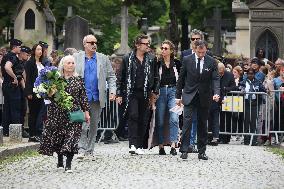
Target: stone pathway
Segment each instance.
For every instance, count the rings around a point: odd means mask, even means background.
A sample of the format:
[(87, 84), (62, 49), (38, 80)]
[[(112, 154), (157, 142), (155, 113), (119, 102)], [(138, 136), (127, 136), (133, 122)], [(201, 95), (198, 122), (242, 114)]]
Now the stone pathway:
[[(96, 145), (96, 157), (93, 161), (89, 158), (82, 161), (75, 159), (72, 167), (74, 172), (68, 174), (61, 170), (56, 169), (57, 157), (38, 156), (9, 164), (0, 166), (0, 189), (11, 188), (28, 189), (51, 188), (49, 189), (61, 188), (75, 188), (118, 189), (123, 188), (140, 189), (144, 189), (201, 188), (234, 188), (238, 189), (267, 188), (284, 188), (284, 160), (268, 151), (262, 147), (243, 146), (238, 144), (222, 145), (215, 147), (208, 146), (207, 154), (209, 157), (209, 161), (199, 161), (196, 154), (189, 154), (189, 160), (183, 161), (177, 156), (165, 155), (167, 156), (158, 156), (158, 147), (146, 152), (148, 154), (141, 156), (132, 156), (128, 154), (128, 142), (121, 142), (118, 144), (112, 144), (106, 145), (102, 144)], [(166, 152), (169, 153), (170, 148), (166, 148)]]

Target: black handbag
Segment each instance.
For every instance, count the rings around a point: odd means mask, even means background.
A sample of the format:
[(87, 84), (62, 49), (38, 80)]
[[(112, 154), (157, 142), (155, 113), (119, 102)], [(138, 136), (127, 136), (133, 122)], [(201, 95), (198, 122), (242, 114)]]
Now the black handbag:
[(68, 115), (69, 113), (69, 118), (70, 122), (77, 122), (81, 123), (85, 121), (85, 116), (83, 111), (81, 110), (76, 110), (78, 111), (69, 112)]

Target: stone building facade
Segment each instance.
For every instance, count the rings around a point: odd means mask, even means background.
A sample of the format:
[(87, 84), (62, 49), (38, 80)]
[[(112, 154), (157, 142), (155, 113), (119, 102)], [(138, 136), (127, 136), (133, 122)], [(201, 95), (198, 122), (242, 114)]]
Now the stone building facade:
[(23, 41), (27, 45), (31, 46), (39, 41), (43, 41), (48, 43), (50, 48), (47, 50), (51, 51), (54, 44), (55, 28), (55, 24), (56, 20), (47, 4), (39, 4), (38, 1), (32, 0), (21, 0), (18, 5), (15, 15), (13, 16), (14, 26), (14, 37)]
[(238, 0), (234, 0), (232, 4), (232, 10), (236, 16), (236, 50), (237, 54), (242, 54), (247, 57), (254, 57), (257, 49), (260, 48), (265, 48), (266, 56), (269, 60), (274, 61), (279, 57), (284, 58), (284, 0), (250, 0), (245, 3)]

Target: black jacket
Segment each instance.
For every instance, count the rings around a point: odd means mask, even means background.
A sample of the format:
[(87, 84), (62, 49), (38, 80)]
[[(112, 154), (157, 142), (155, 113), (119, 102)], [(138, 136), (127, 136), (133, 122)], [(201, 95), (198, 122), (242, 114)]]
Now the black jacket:
[[(129, 59), (130, 54), (131, 53), (127, 54), (123, 57), (123, 61), (120, 69), (117, 75), (117, 96), (121, 97), (125, 95), (127, 91), (127, 86)], [(158, 94), (159, 92), (158, 84), (159, 80), (157, 64), (154, 56), (150, 54), (146, 55), (149, 56), (150, 62), (150, 71), (148, 75), (148, 80), (147, 87), (148, 97), (151, 92)], [(130, 93), (132, 93), (134, 88), (135, 76), (136, 71), (137, 67), (136, 64), (130, 64), (131, 68), (131, 73), (130, 80), (132, 88), (130, 89)]]
[(176, 98), (180, 100), (182, 95), (182, 100), (184, 105), (189, 105), (197, 92), (199, 92), (199, 96), (201, 103), (203, 107), (209, 107), (212, 100), (212, 90), (216, 94), (220, 95), (220, 78), (217, 69), (216, 60), (211, 57), (205, 54), (202, 74), (199, 74), (196, 68), (195, 55), (196, 54), (192, 54), (192, 55), (184, 57), (182, 64), (182, 66), (177, 84)]
[[(27, 61), (25, 65), (26, 79), (26, 83), (24, 91), (25, 96), (31, 95), (35, 94), (33, 93), (34, 83), (38, 75), (38, 71), (36, 63), (36, 60), (33, 58), (31, 58), (31, 59)], [(45, 66), (44, 63), (43, 66)]]
[(233, 74), (231, 72), (225, 71), (223, 76), (220, 77), (221, 94), (221, 98), (222, 100), (224, 96), (225, 96), (227, 92), (233, 91), (236, 87), (236, 85)]

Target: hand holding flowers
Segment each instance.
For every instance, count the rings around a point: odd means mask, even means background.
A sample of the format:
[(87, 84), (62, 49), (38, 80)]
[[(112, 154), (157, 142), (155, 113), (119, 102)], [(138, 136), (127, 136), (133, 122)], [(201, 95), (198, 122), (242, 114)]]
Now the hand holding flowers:
[(37, 98), (42, 98), (46, 99), (49, 98), (53, 98), (56, 104), (64, 109), (70, 110), (72, 108), (73, 104), (73, 97), (65, 91), (65, 88), (67, 84), (66, 80), (60, 76), (60, 72), (58, 71), (57, 67), (52, 66), (50, 67), (46, 67), (40, 71), (40, 73), (36, 80), (34, 84), (33, 92), (36, 93)]

